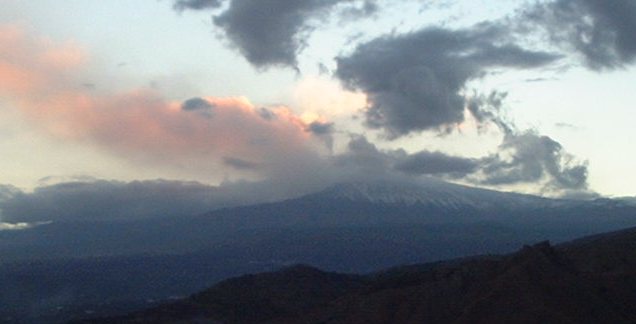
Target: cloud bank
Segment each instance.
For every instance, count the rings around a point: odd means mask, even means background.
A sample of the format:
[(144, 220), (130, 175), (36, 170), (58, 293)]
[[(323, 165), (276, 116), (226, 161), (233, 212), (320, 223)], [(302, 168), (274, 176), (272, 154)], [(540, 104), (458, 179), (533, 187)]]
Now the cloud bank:
[(3, 219), (6, 222), (20, 222), (27, 223), (47, 221), (97, 221), (132, 220), (150, 218), (184, 216), (199, 214), (222, 205), (217, 194), (217, 189), (197, 183), (187, 182), (153, 181), (134, 181), (129, 183), (103, 180), (87, 182), (70, 182), (41, 187), (37, 188), (33, 193), (14, 192), (13, 196), (1, 203)]

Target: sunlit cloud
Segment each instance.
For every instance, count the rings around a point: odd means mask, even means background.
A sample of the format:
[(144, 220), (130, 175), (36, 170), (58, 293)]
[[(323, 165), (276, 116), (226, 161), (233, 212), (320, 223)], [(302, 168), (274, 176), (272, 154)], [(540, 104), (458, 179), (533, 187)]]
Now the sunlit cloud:
[(0, 66), (0, 93), (23, 95), (33, 95), (34, 93), (50, 91), (56, 88), (61, 84), (69, 84), (67, 78), (86, 61), (86, 54), (78, 45), (71, 42), (56, 44), (50, 39), (29, 35), (18, 26), (9, 25), (0, 27)]
[(265, 172), (279, 167), (284, 160), (296, 155), (309, 156), (320, 154), (325, 141), (308, 131), (311, 121), (306, 121), (287, 107), (257, 107), (244, 97), (213, 97), (192, 98), (183, 102), (167, 98), (158, 90), (141, 88), (117, 93), (104, 93), (82, 86), (81, 74), (87, 69), (87, 54), (78, 48), (66, 44), (58, 45), (53, 42), (30, 35), (16, 27), (2, 27), (0, 31), (0, 40), (3, 45), (0, 54), (0, 83), (3, 95), (31, 124), (53, 137), (89, 145), (96, 145), (133, 161), (192, 168), (204, 172), (226, 166), (228, 159), (261, 166)]

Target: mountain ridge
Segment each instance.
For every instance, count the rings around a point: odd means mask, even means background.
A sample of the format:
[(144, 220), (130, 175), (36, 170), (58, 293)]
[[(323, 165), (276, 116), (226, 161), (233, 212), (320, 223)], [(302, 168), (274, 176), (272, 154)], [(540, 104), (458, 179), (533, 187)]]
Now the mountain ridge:
[[(193, 320), (227, 323), (343, 323), (510, 323), (514, 322), (547, 323), (633, 323), (636, 319), (636, 310), (632, 307), (636, 300), (636, 262), (626, 263), (620, 258), (605, 260), (603, 267), (587, 267), (580, 260), (598, 261), (597, 250), (608, 251), (613, 250), (624, 259), (636, 261), (636, 228), (630, 230), (599, 235), (555, 246), (545, 242), (525, 246), (517, 252), (508, 255), (475, 257), (463, 260), (398, 268), (370, 275), (349, 277), (345, 274), (330, 273), (306, 266), (296, 266), (275, 272), (249, 275), (227, 280), (209, 289), (181, 301), (121, 317), (87, 320), (80, 323), (174, 323)], [(314, 286), (318, 282), (333, 295), (314, 294), (304, 288)], [(290, 305), (283, 305), (290, 295), (303, 297), (303, 301), (294, 300)], [(330, 276), (338, 279), (332, 282), (324, 281)], [(613, 243), (606, 245), (597, 244), (608, 241)], [(339, 286), (343, 289), (339, 292), (333, 290)], [(272, 301), (282, 302), (274, 307)], [(293, 307), (299, 303), (304, 306)]]
[[(459, 205), (419, 203), (411, 204), (386, 202), (382, 199), (349, 199), (325, 190), (320, 193), (284, 201), (217, 210), (204, 214), (180, 218), (167, 216), (160, 219), (119, 222), (80, 222), (54, 223), (20, 231), (0, 232), (0, 303), (0, 313), (30, 316), (28, 309), (43, 309), (41, 314), (58, 316), (57, 307), (68, 307), (78, 302), (88, 310), (97, 311), (100, 303), (145, 304), (145, 300), (162, 300), (200, 290), (224, 279), (248, 273), (267, 271), (298, 263), (307, 264), (328, 271), (355, 273), (368, 273), (404, 264), (417, 264), (481, 254), (498, 254), (511, 252), (526, 244), (546, 240), (557, 243), (587, 235), (636, 226), (636, 208), (608, 201), (560, 201), (551, 207), (543, 207), (544, 198), (538, 198), (540, 205), (515, 203), (520, 195), (494, 192), (445, 183), (445, 188), (477, 201), (496, 200), (486, 208), (478, 208), (473, 204)], [(404, 196), (420, 195), (427, 190), (418, 191), (406, 186)], [(384, 192), (393, 190), (389, 187), (379, 191), (379, 198), (385, 197)], [(538, 199), (521, 195), (522, 202)], [(512, 208), (520, 205), (528, 208)], [(425, 203), (430, 196), (424, 195)]]

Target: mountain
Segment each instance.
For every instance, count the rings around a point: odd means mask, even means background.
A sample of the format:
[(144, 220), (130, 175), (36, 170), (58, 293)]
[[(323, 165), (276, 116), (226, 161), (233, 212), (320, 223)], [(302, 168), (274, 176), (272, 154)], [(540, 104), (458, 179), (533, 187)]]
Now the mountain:
[(398, 265), (420, 263), (488, 253), (509, 253), (526, 244), (546, 240), (561, 242), (583, 236), (636, 226), (636, 207), (616, 200), (602, 199), (591, 201), (557, 200), (474, 188), (431, 180), (424, 182), (399, 183), (383, 181), (340, 184), (312, 194), (284, 201), (216, 210), (202, 215), (180, 218), (171, 217), (149, 220), (97, 222), (56, 222), (18, 231), (0, 231), (0, 318), (30, 318), (35, 324), (45, 317), (51, 322), (77, 318), (87, 311), (105, 315), (126, 311), (177, 296), (183, 296), (212, 285), (224, 279), (244, 274), (275, 270), (294, 264), (306, 264), (329, 271), (365, 274)]
[(324, 199), (357, 201), (378, 204), (401, 205), (423, 205), (442, 210), (460, 210), (465, 209), (484, 210), (528, 208), (538, 208), (555, 207), (564, 203), (565, 201), (515, 193), (507, 193), (459, 185), (432, 179), (410, 183), (385, 181), (344, 183), (338, 184), (314, 195)]
[(636, 228), (625, 231), (592, 237), (553, 247), (547, 242), (525, 247), (515, 253), (502, 256), (488, 256), (395, 268), (364, 276), (324, 272), (308, 266), (295, 266), (275, 272), (244, 276), (224, 281), (213, 287), (183, 300), (126, 316), (88, 320), (81, 323), (169, 323), (198, 322), (221, 323), (634, 323), (636, 319), (636, 237)]
[[(339, 184), (316, 193), (285, 201), (217, 210), (198, 216), (175, 218), (167, 215), (163, 218), (149, 220), (115, 221), (54, 222), (18, 231), (0, 231), (0, 253), (3, 257), (0, 263), (48, 259), (168, 254), (184, 254), (244, 242), (239, 236), (268, 232), (268, 236), (294, 234), (320, 227), (327, 231), (346, 228), (411, 226), (497, 228), (502, 232), (514, 232), (514, 227), (535, 228), (535, 234), (551, 240), (565, 240), (584, 235), (636, 225), (636, 207), (621, 200), (601, 199), (593, 201), (560, 200), (474, 188), (432, 180), (411, 183), (382, 181)], [(529, 242), (536, 241), (537, 237), (529, 237)]]

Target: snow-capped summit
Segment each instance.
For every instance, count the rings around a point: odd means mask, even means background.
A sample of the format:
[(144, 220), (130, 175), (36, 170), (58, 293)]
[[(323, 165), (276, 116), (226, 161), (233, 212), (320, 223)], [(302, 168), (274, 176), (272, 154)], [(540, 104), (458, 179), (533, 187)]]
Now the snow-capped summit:
[(540, 208), (561, 205), (564, 201), (523, 194), (501, 192), (454, 184), (432, 179), (428, 179), (421, 181), (398, 182), (394, 181), (377, 181), (340, 183), (331, 187), (320, 193), (322, 197), (360, 202), (367, 202), (379, 204), (427, 205), (447, 209), (458, 209), (469, 208), (481, 210), (495, 208)]

